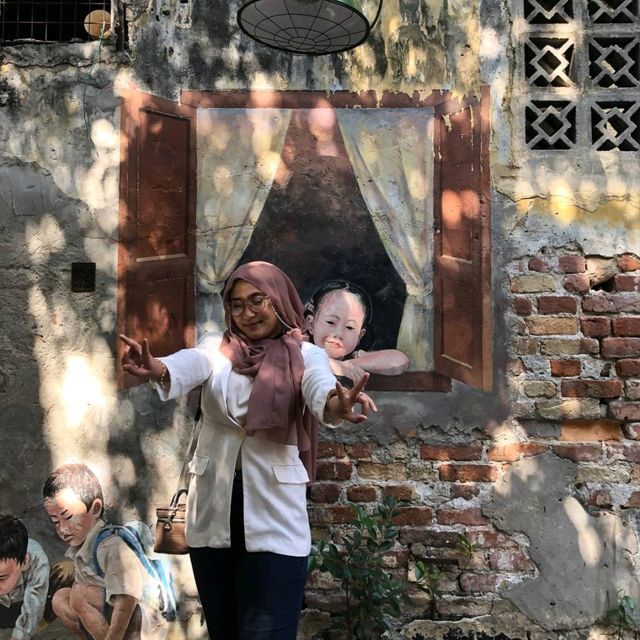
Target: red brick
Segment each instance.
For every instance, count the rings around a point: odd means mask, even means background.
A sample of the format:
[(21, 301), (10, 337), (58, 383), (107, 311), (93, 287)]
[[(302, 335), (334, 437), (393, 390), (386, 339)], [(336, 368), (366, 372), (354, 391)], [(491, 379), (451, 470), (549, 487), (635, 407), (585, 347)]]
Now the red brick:
[(611, 417), (617, 420), (632, 421), (640, 421), (640, 402), (622, 401), (609, 403), (609, 412)]
[(584, 293), (590, 290), (590, 282), (588, 274), (584, 273), (567, 276), (564, 279), (564, 288), (568, 291), (576, 293)]
[(353, 485), (347, 489), (347, 497), (349, 501), (356, 502), (373, 502), (377, 501), (377, 492), (374, 486)]
[(456, 531), (448, 531), (436, 530), (423, 527), (409, 527), (401, 529), (399, 538), (403, 545), (420, 543), (428, 547), (437, 547), (456, 548), (459, 543), (459, 533)]
[(538, 312), (542, 314), (569, 313), (575, 314), (577, 311), (577, 302), (575, 298), (568, 296), (540, 296), (538, 299)]
[(538, 346), (539, 344), (538, 340), (527, 338), (519, 338), (514, 341), (514, 349), (515, 353), (525, 355), (533, 355), (537, 353)]
[(460, 576), (459, 582), (462, 592), (494, 592), (499, 584), (504, 580), (504, 577), (494, 574), (487, 574), (465, 573)]
[(502, 534), (489, 530), (471, 530), (466, 533), (468, 540), (478, 548), (492, 548), (513, 546), (512, 542)]
[(445, 509), (438, 512), (437, 517), (438, 524), (445, 525), (451, 525), (460, 524), (470, 526), (485, 525), (488, 521), (482, 514), (480, 508), (473, 508), (471, 509)]
[(613, 318), (613, 331), (615, 336), (640, 336), (640, 317), (636, 316), (630, 316), (626, 317)]
[(466, 461), (480, 460), (482, 456), (482, 443), (469, 443), (464, 445), (422, 445), (420, 451), (420, 455), (422, 459), (436, 460), (445, 461), (449, 460)]
[(579, 380), (563, 380), (561, 383), (561, 395), (565, 397), (582, 397), (605, 398), (616, 398), (621, 396), (623, 390), (621, 381), (617, 379), (603, 380), (590, 380), (583, 379)]
[(611, 332), (611, 322), (609, 318), (598, 316), (594, 316), (590, 317), (583, 317), (580, 321), (582, 331), (585, 336), (592, 337), (602, 337), (609, 336)]
[(624, 434), (626, 438), (633, 440), (640, 440), (640, 423), (629, 423), (624, 426)]
[(535, 256), (529, 259), (528, 266), (529, 270), (539, 272), (547, 272), (551, 270), (552, 266), (552, 261), (548, 258), (541, 256)]
[(402, 501), (407, 502), (412, 500), (416, 495), (412, 485), (389, 485), (383, 487), (383, 496), (392, 496), (397, 501)]
[(325, 590), (319, 591), (307, 590), (304, 595), (306, 607), (330, 613), (343, 613), (346, 609), (346, 595), (340, 590), (329, 591)]
[(636, 491), (632, 492), (625, 506), (629, 507), (630, 508), (636, 508), (640, 507), (640, 491)]
[(612, 294), (605, 292), (599, 292), (596, 294), (585, 296), (582, 307), (584, 311), (599, 313), (620, 312), (635, 313), (640, 312), (640, 294), (634, 293)]
[(617, 459), (621, 459), (627, 462), (636, 463), (640, 463), (640, 444), (636, 442), (632, 443), (616, 443), (608, 445), (608, 450), (611, 455)]
[(333, 503), (337, 501), (340, 493), (340, 488), (338, 485), (331, 483), (316, 483), (311, 486), (310, 493), (310, 500), (317, 503)]
[(613, 420), (574, 420), (562, 422), (559, 440), (566, 442), (595, 442), (620, 440), (620, 423)]
[(466, 500), (470, 500), (471, 499), (479, 494), (479, 487), (474, 484), (461, 484), (457, 485), (450, 485), (450, 495), (452, 499), (458, 498), (462, 498)]
[(310, 506), (308, 510), (310, 523), (313, 525), (330, 524), (345, 524), (351, 522), (355, 519), (355, 512), (352, 506), (346, 505), (337, 505), (330, 507), (316, 507)]
[(522, 551), (514, 549), (498, 549), (491, 552), (489, 556), (489, 566), (495, 571), (530, 571), (534, 569), (534, 565)]
[(339, 458), (344, 457), (345, 451), (343, 445), (333, 442), (320, 441), (322, 442), (318, 442), (318, 451), (317, 456), (318, 458), (339, 457)]
[(414, 526), (427, 525), (431, 523), (433, 518), (433, 511), (427, 507), (397, 507), (398, 515), (393, 520), (394, 525), (399, 526)]
[(604, 357), (611, 358), (635, 357), (640, 356), (640, 338), (619, 338), (616, 337), (612, 338), (604, 338), (602, 341), (602, 354)]
[(383, 558), (383, 566), (393, 569), (406, 567), (407, 562), (410, 554), (408, 549), (399, 549), (385, 552)]
[(503, 445), (495, 445), (490, 448), (488, 452), (488, 460), (506, 462), (518, 460), (522, 457), (527, 457), (537, 455), (543, 453), (548, 450), (548, 446), (532, 443), (512, 443)]
[(623, 359), (616, 362), (616, 370), (617, 374), (624, 377), (635, 376), (640, 376), (640, 359)]
[(581, 273), (586, 271), (586, 262), (584, 256), (574, 255), (559, 256), (558, 262), (559, 270), (563, 271), (566, 273)]
[(624, 292), (640, 292), (640, 275), (621, 274), (614, 276), (615, 291)]
[(640, 270), (640, 258), (633, 254), (625, 254), (618, 257), (618, 266), (621, 271), (629, 271)]
[(578, 320), (574, 317), (531, 316), (525, 320), (529, 330), (532, 335), (572, 335), (578, 332)]
[(317, 466), (317, 480), (346, 480), (351, 477), (352, 469), (352, 463), (348, 461), (333, 461), (319, 460)]
[(588, 494), (586, 500), (586, 504), (590, 506), (601, 507), (611, 507), (613, 503), (610, 493), (607, 491), (601, 489), (592, 491)]
[(498, 470), (495, 466), (481, 464), (477, 465), (471, 465), (444, 463), (439, 468), (439, 476), (441, 480), (453, 482), (457, 481), (462, 482), (495, 482), (498, 477)]
[(346, 449), (349, 457), (353, 459), (363, 459), (370, 458), (372, 454), (373, 448), (370, 444), (362, 443), (354, 443), (356, 444), (347, 445)]
[(581, 374), (581, 364), (579, 360), (569, 359), (564, 360), (550, 360), (551, 376), (561, 377), (568, 376), (576, 376)]
[(363, 461), (358, 463), (358, 475), (362, 478), (373, 480), (406, 480), (407, 469), (404, 463), (378, 463)]
[(591, 444), (568, 444), (566, 445), (554, 445), (553, 449), (556, 455), (560, 457), (572, 460), (578, 462), (587, 462), (599, 460), (602, 453), (601, 445)]
[(515, 296), (514, 299), (514, 307), (518, 315), (524, 316), (528, 315), (532, 313), (532, 304), (531, 300), (521, 296)]

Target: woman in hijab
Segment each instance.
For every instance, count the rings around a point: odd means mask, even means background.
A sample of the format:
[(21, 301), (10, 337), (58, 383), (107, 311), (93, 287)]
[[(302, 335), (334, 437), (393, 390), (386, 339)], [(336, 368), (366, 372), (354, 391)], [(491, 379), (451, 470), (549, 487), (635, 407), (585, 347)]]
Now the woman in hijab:
[[(189, 469), (192, 475), (188, 495), (186, 537), (196, 583), (210, 635), (216, 640), (295, 640), (311, 542), (306, 505), (306, 485), (314, 479), (316, 463), (317, 420), (335, 428), (343, 421), (361, 423), (376, 406), (363, 390), (368, 374), (350, 391), (335, 381), (325, 351), (303, 340), (303, 306), (290, 280), (280, 269), (266, 262), (250, 262), (239, 267), (229, 276), (223, 294), (226, 328), (224, 334), (206, 334), (195, 348), (182, 350), (164, 358), (152, 357), (146, 338), (141, 344), (123, 335), (119, 337), (129, 346), (123, 358), (123, 369), (132, 375), (154, 382), (161, 399), (173, 399), (202, 384), (203, 425)], [(353, 411), (358, 403), (362, 412)]]

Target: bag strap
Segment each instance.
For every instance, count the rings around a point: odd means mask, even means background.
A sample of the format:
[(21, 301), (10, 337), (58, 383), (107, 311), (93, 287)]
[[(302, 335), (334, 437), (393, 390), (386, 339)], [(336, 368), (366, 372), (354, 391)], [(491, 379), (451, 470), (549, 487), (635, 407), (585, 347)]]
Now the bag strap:
[(188, 466), (196, 435), (198, 425), (202, 416), (202, 410), (201, 406), (202, 396), (202, 391), (201, 389), (198, 401), (198, 405), (195, 414), (188, 445), (186, 449), (184, 459), (179, 477), (176, 491), (170, 503), (170, 508), (175, 509), (177, 506), (180, 496), (188, 493), (188, 485), (187, 476)]

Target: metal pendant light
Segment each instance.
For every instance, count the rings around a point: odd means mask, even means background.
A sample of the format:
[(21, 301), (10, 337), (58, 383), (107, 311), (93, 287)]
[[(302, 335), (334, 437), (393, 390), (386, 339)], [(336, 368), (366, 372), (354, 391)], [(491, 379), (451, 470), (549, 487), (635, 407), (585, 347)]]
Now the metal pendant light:
[(365, 41), (380, 15), (383, 0), (379, 0), (378, 9), (374, 20), (370, 23), (362, 11), (358, 0), (247, 0), (239, 10), (237, 14), (238, 23), (243, 32), (260, 43), (272, 48), (295, 54), (314, 55), (331, 54), (355, 48)]

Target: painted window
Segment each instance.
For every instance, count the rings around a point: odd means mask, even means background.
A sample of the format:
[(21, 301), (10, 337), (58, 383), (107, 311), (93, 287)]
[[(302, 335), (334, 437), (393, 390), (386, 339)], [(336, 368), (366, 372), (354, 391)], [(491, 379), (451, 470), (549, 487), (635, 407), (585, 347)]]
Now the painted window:
[[(345, 358), (376, 374), (371, 388), (395, 390), (449, 390), (452, 377), (484, 390), (492, 387), (488, 116), (488, 91), (482, 99), (459, 102), (437, 91), (428, 100), (402, 98), (380, 106), (368, 96), (303, 92), (231, 92), (183, 93), (180, 106), (140, 94), (126, 101), (123, 123), (123, 171), (119, 308), (120, 330), (137, 337), (151, 336), (152, 351), (161, 356), (193, 339), (193, 305), (198, 333), (225, 328), (220, 294), (227, 276), (238, 264), (257, 259), (274, 262), (290, 275), (305, 303), (326, 283), (344, 279), (365, 290), (370, 313), (355, 313), (359, 342)], [(342, 292), (331, 297), (334, 309), (354, 298)], [(171, 266), (181, 267), (180, 273), (169, 274)]]

